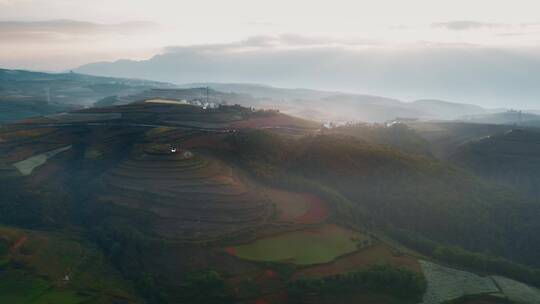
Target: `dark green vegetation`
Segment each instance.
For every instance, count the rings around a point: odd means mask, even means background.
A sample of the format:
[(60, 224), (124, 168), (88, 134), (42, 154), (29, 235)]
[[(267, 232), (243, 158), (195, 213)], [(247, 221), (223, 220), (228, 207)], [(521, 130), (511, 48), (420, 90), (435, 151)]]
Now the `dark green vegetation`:
[(405, 245), (416, 250), (421, 253), (435, 258), (450, 265), (462, 268), (471, 269), (478, 272), (487, 274), (492, 273), (496, 273), (523, 282), (536, 286), (540, 286), (540, 269), (510, 261), (510, 260), (484, 253), (472, 252), (456, 246), (446, 246), (410, 232), (395, 229), (387, 232), (391, 236)]
[(129, 285), (112, 266), (95, 245), (72, 234), (64, 233), (41, 232), (4, 227), (0, 227), (0, 242), (3, 246), (0, 250), (0, 302), (6, 303), (134, 303), (141, 300), (133, 296), (133, 291)]
[[(10, 227), (0, 230), (0, 255), (8, 259), (0, 273), (11, 278), (0, 290), (11, 290), (14, 303), (135, 303), (293, 303), (366, 302), (383, 304), (417, 302), (425, 285), (416, 256), (408, 247), (441, 262), (485, 273), (504, 275), (535, 285), (537, 272), (530, 266), (538, 263), (538, 205), (466, 171), (430, 156), (431, 145), (407, 126), (351, 126), (320, 132), (319, 124), (272, 111), (256, 111), (236, 105), (206, 108), (169, 102), (141, 101), (125, 105), (86, 109), (52, 117), (37, 118), (0, 127), (0, 223)], [(305, 210), (287, 209), (287, 198), (304, 197)], [(413, 236), (412, 240), (389, 233), (394, 228), (405, 229)], [(308, 214), (295, 214), (290, 221), (279, 220), (283, 210)], [(391, 264), (372, 258), (382, 247)], [(469, 252), (455, 246), (504, 257), (509, 260)], [(409, 271), (395, 268), (399, 260), (411, 266)], [(12, 236), (12, 231), (28, 235), (27, 242)], [(59, 284), (70, 270), (70, 284)], [(401, 241), (405, 247), (394, 244), (388, 237)], [(343, 269), (343, 265), (355, 265), (355, 270)], [(334, 248), (323, 248), (323, 240)], [(60, 259), (49, 263), (49, 256)]]
[(462, 146), (450, 157), (452, 161), (484, 177), (493, 181), (503, 183), (514, 187), (524, 194), (536, 199), (540, 199), (540, 130), (536, 129), (524, 129), (518, 128), (501, 134), (497, 134), (477, 141), (474, 141)]
[(365, 270), (319, 279), (302, 279), (291, 282), (287, 286), (290, 296), (293, 300), (302, 302), (302, 298), (312, 297), (314, 296), (323, 298), (326, 296), (358, 293), (360, 291), (367, 293), (379, 293), (393, 296), (405, 303), (418, 303), (421, 299), (426, 287), (426, 283), (423, 277), (418, 274), (408, 270), (384, 266), (375, 266)]
[(425, 156), (430, 156), (432, 155), (430, 143), (416, 132), (403, 123), (395, 123), (388, 126), (377, 124), (357, 124), (339, 127), (327, 130), (325, 133), (330, 134), (335, 134), (348, 135), (373, 144), (387, 146), (405, 153), (422, 155)]

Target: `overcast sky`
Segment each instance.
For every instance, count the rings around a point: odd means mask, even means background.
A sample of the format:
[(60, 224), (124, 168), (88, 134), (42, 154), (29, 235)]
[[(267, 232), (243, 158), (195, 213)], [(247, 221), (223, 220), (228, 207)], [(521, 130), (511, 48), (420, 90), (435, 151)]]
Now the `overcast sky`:
[(292, 34), (313, 37), (331, 37), (335, 40), (349, 40), (348, 47), (352, 47), (356, 40), (363, 48), (367, 41), (380, 46), (409, 48), (418, 43), (450, 43), (484, 45), (503, 47), (526, 47), (537, 46), (540, 42), (540, 2), (536, 0), (442, 0), (372, 0), (349, 0), (316, 1), (310, 0), (229, 0), (225, 1), (205, 0), (186, 1), (180, 0), (0, 0), (0, 66), (52, 70), (62, 70), (90, 62), (123, 58), (136, 59), (148, 58), (163, 51), (166, 46), (233, 42), (260, 35)]
[[(231, 51), (248, 53), (254, 48), (258, 51), (265, 48), (288, 50), (339, 49), (347, 52), (348, 57), (355, 51), (375, 50), (390, 51), (397, 56), (416, 49), (436, 48), (485, 49), (506, 51), (521, 54), (534, 61), (540, 44), (540, 0), (377, 0), (339, 0), (325, 1), (303, 0), (194, 0), (0, 0), (0, 67), (53, 71), (61, 71), (77, 67), (87, 63), (123, 59), (144, 60), (159, 54), (177, 52), (183, 48), (205, 50), (217, 46), (222, 52), (225, 46), (232, 46)], [(320, 58), (325, 61), (339, 58)]]

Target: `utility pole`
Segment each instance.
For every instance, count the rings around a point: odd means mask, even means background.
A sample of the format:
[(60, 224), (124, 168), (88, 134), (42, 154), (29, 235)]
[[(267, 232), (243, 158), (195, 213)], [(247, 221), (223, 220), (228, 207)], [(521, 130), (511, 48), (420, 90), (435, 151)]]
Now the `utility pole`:
[(209, 86), (207, 86), (206, 89), (206, 102), (208, 105), (209, 101)]

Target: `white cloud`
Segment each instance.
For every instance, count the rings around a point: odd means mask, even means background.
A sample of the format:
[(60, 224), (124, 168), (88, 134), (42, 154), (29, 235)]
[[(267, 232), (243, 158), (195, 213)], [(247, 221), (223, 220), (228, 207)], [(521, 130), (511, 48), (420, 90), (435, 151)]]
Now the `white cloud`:
[(459, 21), (438, 22), (432, 24), (432, 27), (439, 28), (444, 28), (457, 31), (470, 30), (488, 28), (495, 28), (508, 26), (505, 24), (483, 22), (467, 20), (457, 20)]

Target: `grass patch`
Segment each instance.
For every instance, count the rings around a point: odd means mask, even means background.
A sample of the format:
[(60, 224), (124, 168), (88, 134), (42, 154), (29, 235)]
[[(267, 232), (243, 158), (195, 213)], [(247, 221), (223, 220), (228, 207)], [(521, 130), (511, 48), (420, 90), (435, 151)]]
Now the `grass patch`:
[(20, 161), (13, 165), (18, 169), (20, 173), (26, 176), (32, 173), (34, 169), (46, 163), (49, 158), (51, 158), (60, 153), (70, 149), (72, 146), (71, 145), (64, 147), (60, 148), (27, 158), (27, 159)]
[(356, 251), (360, 241), (368, 238), (368, 236), (342, 228), (336, 225), (328, 224), (321, 227), (286, 233), (257, 240), (249, 244), (232, 247), (227, 249), (228, 252), (246, 260), (276, 262), (291, 263), (299, 265), (305, 265), (325, 263), (333, 261), (337, 257)]

